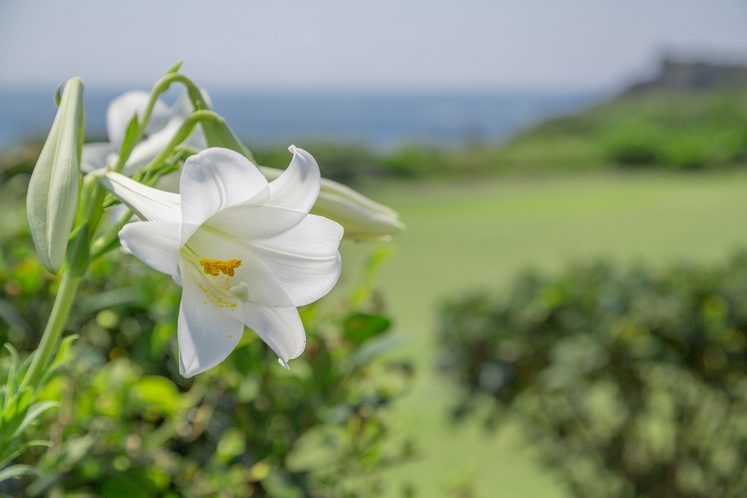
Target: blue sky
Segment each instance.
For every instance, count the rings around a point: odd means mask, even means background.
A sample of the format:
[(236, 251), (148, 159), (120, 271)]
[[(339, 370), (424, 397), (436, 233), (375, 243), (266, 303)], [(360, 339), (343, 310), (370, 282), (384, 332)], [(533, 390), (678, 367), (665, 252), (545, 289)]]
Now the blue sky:
[(174, 61), (185, 59), (184, 71), (204, 86), (257, 89), (471, 90), (533, 88), (613, 88), (653, 70), (664, 50), (692, 57), (714, 55), (730, 61), (747, 61), (747, 2), (740, 0), (518, 0), (510, 2), (479, 0), (387, 0), (365, 1), (341, 0), (291, 0), (259, 1), (134, 0), (111, 2), (88, 0), (0, 0), (0, 86), (56, 86), (62, 79), (79, 74), (90, 87), (150, 86)]

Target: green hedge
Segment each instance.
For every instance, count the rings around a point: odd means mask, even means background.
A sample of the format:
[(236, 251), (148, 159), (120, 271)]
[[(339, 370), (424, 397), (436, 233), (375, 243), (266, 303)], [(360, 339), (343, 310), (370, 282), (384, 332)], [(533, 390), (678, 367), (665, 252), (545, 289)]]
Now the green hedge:
[[(381, 354), (398, 343), (386, 334), (391, 322), (366, 282), (356, 290), (355, 298), (333, 306), (314, 304), (300, 310), (307, 332), (307, 348), (287, 372), (278, 364), (276, 355), (250, 330), (222, 365), (188, 380), (179, 375), (176, 351), (176, 323), (181, 291), (169, 277), (149, 269), (133, 257), (116, 251), (95, 263), (80, 292), (67, 327), (67, 334), (78, 333), (67, 368), (48, 385), (41, 399), (61, 400), (61, 408), (44, 413), (43, 423), (29, 431), (29, 439), (50, 439), (53, 446), (26, 451), (15, 463), (39, 463), (44, 477), (0, 482), (0, 496), (101, 496), (114, 498), (191, 497), (258, 497), (357, 498), (379, 496), (386, 485), (380, 471), (410, 458), (412, 450), (410, 443), (390, 440), (391, 403), (407, 389), (413, 374), (407, 362), (382, 359)], [(44, 271), (35, 253), (23, 210), (27, 175), (15, 174), (0, 185), (0, 326), (0, 344), (8, 342), (26, 356), (37, 344), (60, 279)], [(0, 352), (0, 378), (6, 377), (11, 357), (3, 348)]]
[(574, 497), (646, 497), (650, 498), (747, 496), (747, 254), (740, 254), (721, 268), (683, 266), (656, 273), (642, 269), (622, 270), (608, 264), (574, 266), (557, 279), (526, 275), (518, 279), (506, 299), (496, 299), (483, 292), (444, 304), (440, 316), (441, 367), (461, 388), (463, 395), (453, 414), (458, 418), (481, 418), (492, 428), (507, 420), (518, 421), (547, 464), (560, 474)]

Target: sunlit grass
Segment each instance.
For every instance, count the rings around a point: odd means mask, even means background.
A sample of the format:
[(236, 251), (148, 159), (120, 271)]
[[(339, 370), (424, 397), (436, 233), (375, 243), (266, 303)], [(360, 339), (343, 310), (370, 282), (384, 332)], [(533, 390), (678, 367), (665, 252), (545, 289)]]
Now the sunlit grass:
[[(479, 285), (501, 292), (516, 273), (529, 266), (553, 272), (569, 261), (605, 257), (624, 262), (642, 262), (655, 266), (678, 261), (722, 261), (739, 246), (747, 246), (747, 172), (706, 174), (614, 173), (588, 175), (373, 185), (369, 192), (373, 197), (399, 210), (409, 229), (393, 243), (397, 253), (382, 269), (378, 279), (396, 322), (397, 331), (408, 341), (400, 353), (414, 358), (420, 375), (415, 389), (399, 407), (397, 422), (401, 432), (415, 436), (423, 459), (391, 472), (391, 496), (398, 496), (403, 482), (414, 482), (420, 496), (446, 496), (448, 488), (470, 479), (480, 497), (565, 497), (561, 485), (533, 459), (518, 435), (509, 429), (492, 438), (473, 424), (458, 428), (448, 422), (448, 410), (456, 391), (435, 373), (434, 320), (439, 301)], [(343, 247), (345, 266), (352, 274), (361, 266), (358, 262), (371, 251), (371, 246), (347, 244)]]

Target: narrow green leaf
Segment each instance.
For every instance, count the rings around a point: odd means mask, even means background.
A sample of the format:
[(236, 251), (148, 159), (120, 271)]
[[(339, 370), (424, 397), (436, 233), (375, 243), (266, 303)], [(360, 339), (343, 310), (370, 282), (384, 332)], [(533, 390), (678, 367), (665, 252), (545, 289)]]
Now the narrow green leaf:
[(183, 64), (184, 60), (180, 60), (167, 70), (165, 74), (167, 75), (170, 74), (177, 73)]
[(60, 346), (58, 351), (52, 363), (52, 367), (56, 367), (65, 363), (69, 360), (68, 352), (72, 344), (79, 336), (78, 334), (74, 334), (63, 339)]
[(76, 334), (67, 337), (63, 340), (55, 357), (48, 369), (43, 374), (39, 385), (43, 386), (60, 370), (69, 359), (68, 352), (72, 344), (79, 336)]
[(14, 347), (11, 344), (7, 343), (3, 346), (10, 352), (12, 358), (7, 380), (6, 385), (5, 399), (3, 405), (3, 409), (5, 409), (5, 401), (8, 401), (14, 397), (17, 389), (16, 376), (18, 365), (20, 361), (18, 353)]
[(50, 447), (51, 445), (50, 441), (34, 440), (14, 448), (10, 446), (0, 449), (0, 468), (2, 468), (18, 456), (27, 450), (33, 447), (44, 446)]
[(19, 477), (23, 475), (31, 475), (29, 474), (39, 475), (39, 471), (32, 467), (27, 465), (14, 465), (1, 470), (0, 471), (0, 482), (10, 479)]
[(124, 154), (125, 151), (130, 151), (135, 145), (135, 138), (139, 125), (138, 117), (137, 114), (134, 114), (128, 125), (123, 138), (120, 149), (120, 154)]
[(59, 402), (47, 401), (33, 404), (28, 410), (22, 422), (11, 437), (14, 438), (19, 438), (30, 424), (43, 413), (48, 410), (59, 406)]
[(27, 195), (27, 212), (30, 230), (37, 252), (44, 267), (52, 273), (58, 273), (64, 261), (68, 240), (76, 214), (79, 186), (81, 115), (83, 111), (83, 84), (79, 78), (71, 78), (67, 83), (53, 124), (30, 179)]
[(0, 440), (4, 440), (10, 438), (16, 431), (23, 421), (32, 400), (33, 394), (29, 388), (28, 388), (6, 399), (6, 402), (2, 412), (2, 416), (0, 422)]

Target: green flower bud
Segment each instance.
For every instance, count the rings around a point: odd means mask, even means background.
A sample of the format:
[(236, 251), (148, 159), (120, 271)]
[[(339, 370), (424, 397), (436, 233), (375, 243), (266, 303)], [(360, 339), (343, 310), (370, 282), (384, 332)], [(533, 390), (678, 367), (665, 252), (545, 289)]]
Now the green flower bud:
[(70, 234), (77, 210), (79, 182), (79, 170), (83, 133), (83, 83), (78, 77), (68, 80), (53, 124), (30, 179), (27, 196), (27, 212), (30, 229), (37, 252), (45, 268), (52, 273), (58, 273), (63, 263)]

